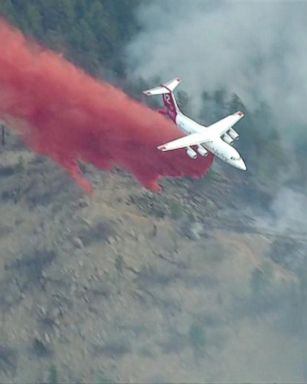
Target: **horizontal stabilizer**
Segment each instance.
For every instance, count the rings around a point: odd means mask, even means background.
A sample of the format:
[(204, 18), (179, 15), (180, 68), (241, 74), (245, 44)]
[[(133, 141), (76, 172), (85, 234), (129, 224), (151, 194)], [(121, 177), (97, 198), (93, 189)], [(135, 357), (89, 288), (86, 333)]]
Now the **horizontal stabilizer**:
[(164, 94), (169, 93), (174, 91), (174, 90), (179, 84), (181, 80), (178, 78), (176, 78), (164, 84), (159, 85), (161, 86), (156, 87), (143, 91), (144, 94), (148, 96)]

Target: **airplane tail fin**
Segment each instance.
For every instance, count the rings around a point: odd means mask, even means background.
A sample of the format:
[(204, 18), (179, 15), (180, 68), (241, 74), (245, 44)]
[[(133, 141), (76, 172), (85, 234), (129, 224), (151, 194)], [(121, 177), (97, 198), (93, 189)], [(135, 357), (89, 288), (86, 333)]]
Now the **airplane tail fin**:
[(144, 94), (148, 96), (165, 94), (170, 93), (172, 93), (177, 86), (178, 86), (181, 81), (179, 78), (176, 78), (172, 80), (160, 85), (161, 86), (156, 87), (143, 91)]
[[(147, 90), (143, 91), (144, 94), (148, 96), (157, 95), (162, 95), (163, 101), (165, 108), (165, 110), (163, 110), (163, 114), (169, 116), (175, 123), (176, 121), (176, 117), (179, 112), (179, 110), (173, 93), (174, 89), (178, 86), (180, 82), (180, 78), (176, 78), (172, 80), (160, 85), (160, 86)], [(159, 113), (162, 113), (161, 109)]]

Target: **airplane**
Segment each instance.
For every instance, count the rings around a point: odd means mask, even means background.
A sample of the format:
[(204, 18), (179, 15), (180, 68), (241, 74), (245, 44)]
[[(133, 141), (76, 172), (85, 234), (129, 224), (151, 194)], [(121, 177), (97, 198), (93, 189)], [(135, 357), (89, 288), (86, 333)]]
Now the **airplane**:
[(231, 145), (234, 140), (238, 139), (239, 135), (232, 127), (240, 120), (244, 117), (244, 113), (239, 111), (220, 120), (209, 126), (199, 124), (183, 114), (178, 108), (173, 91), (178, 86), (181, 81), (178, 77), (159, 86), (143, 91), (146, 96), (158, 95), (162, 95), (164, 108), (159, 110), (160, 113), (169, 117), (187, 136), (177, 139), (157, 147), (160, 151), (170, 151), (182, 148), (186, 148), (186, 154), (192, 159), (196, 159), (198, 155), (205, 157), (210, 152), (222, 160), (234, 167), (242, 170), (246, 170), (246, 166), (242, 158), (236, 149)]

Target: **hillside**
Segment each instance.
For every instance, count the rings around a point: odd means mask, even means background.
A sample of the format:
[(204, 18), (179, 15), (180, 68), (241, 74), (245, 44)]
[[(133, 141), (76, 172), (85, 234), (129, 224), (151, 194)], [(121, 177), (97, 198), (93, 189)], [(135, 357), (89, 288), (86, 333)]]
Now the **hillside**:
[[(216, 160), (208, 176), (200, 180), (168, 179), (162, 181), (163, 193), (154, 194), (144, 189), (127, 173), (119, 169), (104, 172), (86, 164), (81, 167), (94, 186), (93, 195), (86, 195), (62, 169), (48, 159), (31, 153), (10, 128), (6, 128), (6, 144), (0, 146), (0, 284), (2, 291), (0, 302), (0, 383), (96, 383), (125, 382), (154, 383), (177, 382), (306, 382), (307, 290), (306, 198), (305, 133), (289, 150), (267, 105), (251, 112), (235, 94), (229, 101), (221, 89), (210, 93), (203, 90), (201, 119), (210, 121), (239, 108), (247, 112), (240, 128), (239, 148), (248, 164), (248, 173), (241, 173)], [(125, 66), (124, 47), (142, 29), (134, 15), (141, 2), (136, 1), (82, 0), (3, 0), (0, 5), (0, 13), (25, 32), (91, 73), (122, 87), (131, 96), (139, 99), (141, 90), (147, 87), (145, 79), (133, 80)], [(178, 91), (179, 106), (193, 115), (191, 95)]]
[[(104, 382), (108, 380), (119, 382), (209, 381), (213, 378), (220, 380), (259, 379), (256, 364), (263, 364), (263, 381), (272, 381), (276, 378), (274, 366), (264, 364), (265, 355), (258, 349), (257, 343), (265, 343), (269, 333), (273, 344), (266, 351), (269, 357), (283, 340), (291, 345), (283, 359), (289, 359), (296, 332), (283, 335), (284, 326), (294, 328), (291, 301), (294, 295), (300, 295), (298, 289), (303, 283), (295, 271), (287, 269), (282, 260), (274, 260), (271, 253), (278, 238), (269, 233), (258, 233), (251, 217), (236, 211), (238, 202), (234, 198), (231, 206), (227, 197), (234, 195), (235, 184), (215, 174), (199, 182), (165, 181), (162, 195), (154, 195), (144, 190), (128, 175), (120, 171), (102, 172), (86, 167), (86, 173), (96, 186), (94, 196), (85, 196), (64, 172), (46, 159), (37, 157), (25, 150), (13, 135), (8, 135), (6, 147), (1, 149), (1, 235), (0, 239), (1, 259), (1, 338), (0, 379), (4, 382)], [(257, 363), (250, 363), (244, 339), (258, 333), (253, 358)], [(234, 348), (242, 363), (235, 367), (229, 355)], [(300, 266), (305, 262), (299, 248), (294, 255)], [(254, 318), (255, 310), (259, 319), (266, 317), (266, 325)], [(288, 365), (281, 375), (290, 379)], [(225, 356), (223, 370), (219, 365), (221, 354)], [(297, 359), (293, 369), (299, 369), (302, 363)], [(247, 370), (240, 370), (243, 362)]]
[(104, 77), (112, 74), (112, 79), (123, 76), (124, 66), (120, 53), (124, 45), (138, 28), (134, 18), (134, 11), (141, 1), (120, 0), (120, 5), (111, 0), (94, 0), (90, 2), (83, 0), (31, 0), (24, 2), (17, 0), (2, 0), (0, 6), (0, 14), (23, 31), (26, 35), (31, 36), (50, 48), (64, 53), (67, 58), (93, 74), (103, 73)]

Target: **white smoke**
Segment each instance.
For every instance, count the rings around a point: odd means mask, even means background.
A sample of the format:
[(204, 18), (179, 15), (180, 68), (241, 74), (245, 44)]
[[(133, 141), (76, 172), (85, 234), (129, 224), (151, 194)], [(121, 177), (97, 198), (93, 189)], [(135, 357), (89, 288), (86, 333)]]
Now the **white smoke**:
[(138, 17), (142, 30), (127, 48), (127, 60), (130, 75), (152, 81), (159, 75), (163, 81), (178, 76), (184, 80), (182, 88), (186, 90), (197, 108), (201, 106), (200, 97), (203, 91), (211, 92), (223, 88), (231, 94), (236, 93), (251, 111), (264, 102), (271, 107), (274, 118), (282, 128), (290, 127), (290, 131), (307, 122), (305, 107), (307, 100), (307, 52), (306, 47), (307, 25), (307, 2), (297, 1), (280, 2), (276, 1), (220, 1), (216, 2), (204, 1), (169, 0), (143, 4), (139, 10)]
[(273, 234), (284, 234), (288, 236), (299, 236), (302, 238), (307, 234), (307, 218), (306, 212), (307, 202), (307, 196), (300, 191), (296, 191), (288, 187), (284, 186), (277, 192), (269, 211), (266, 215), (255, 212), (253, 217), (255, 222), (255, 226), (264, 232), (267, 231)]

